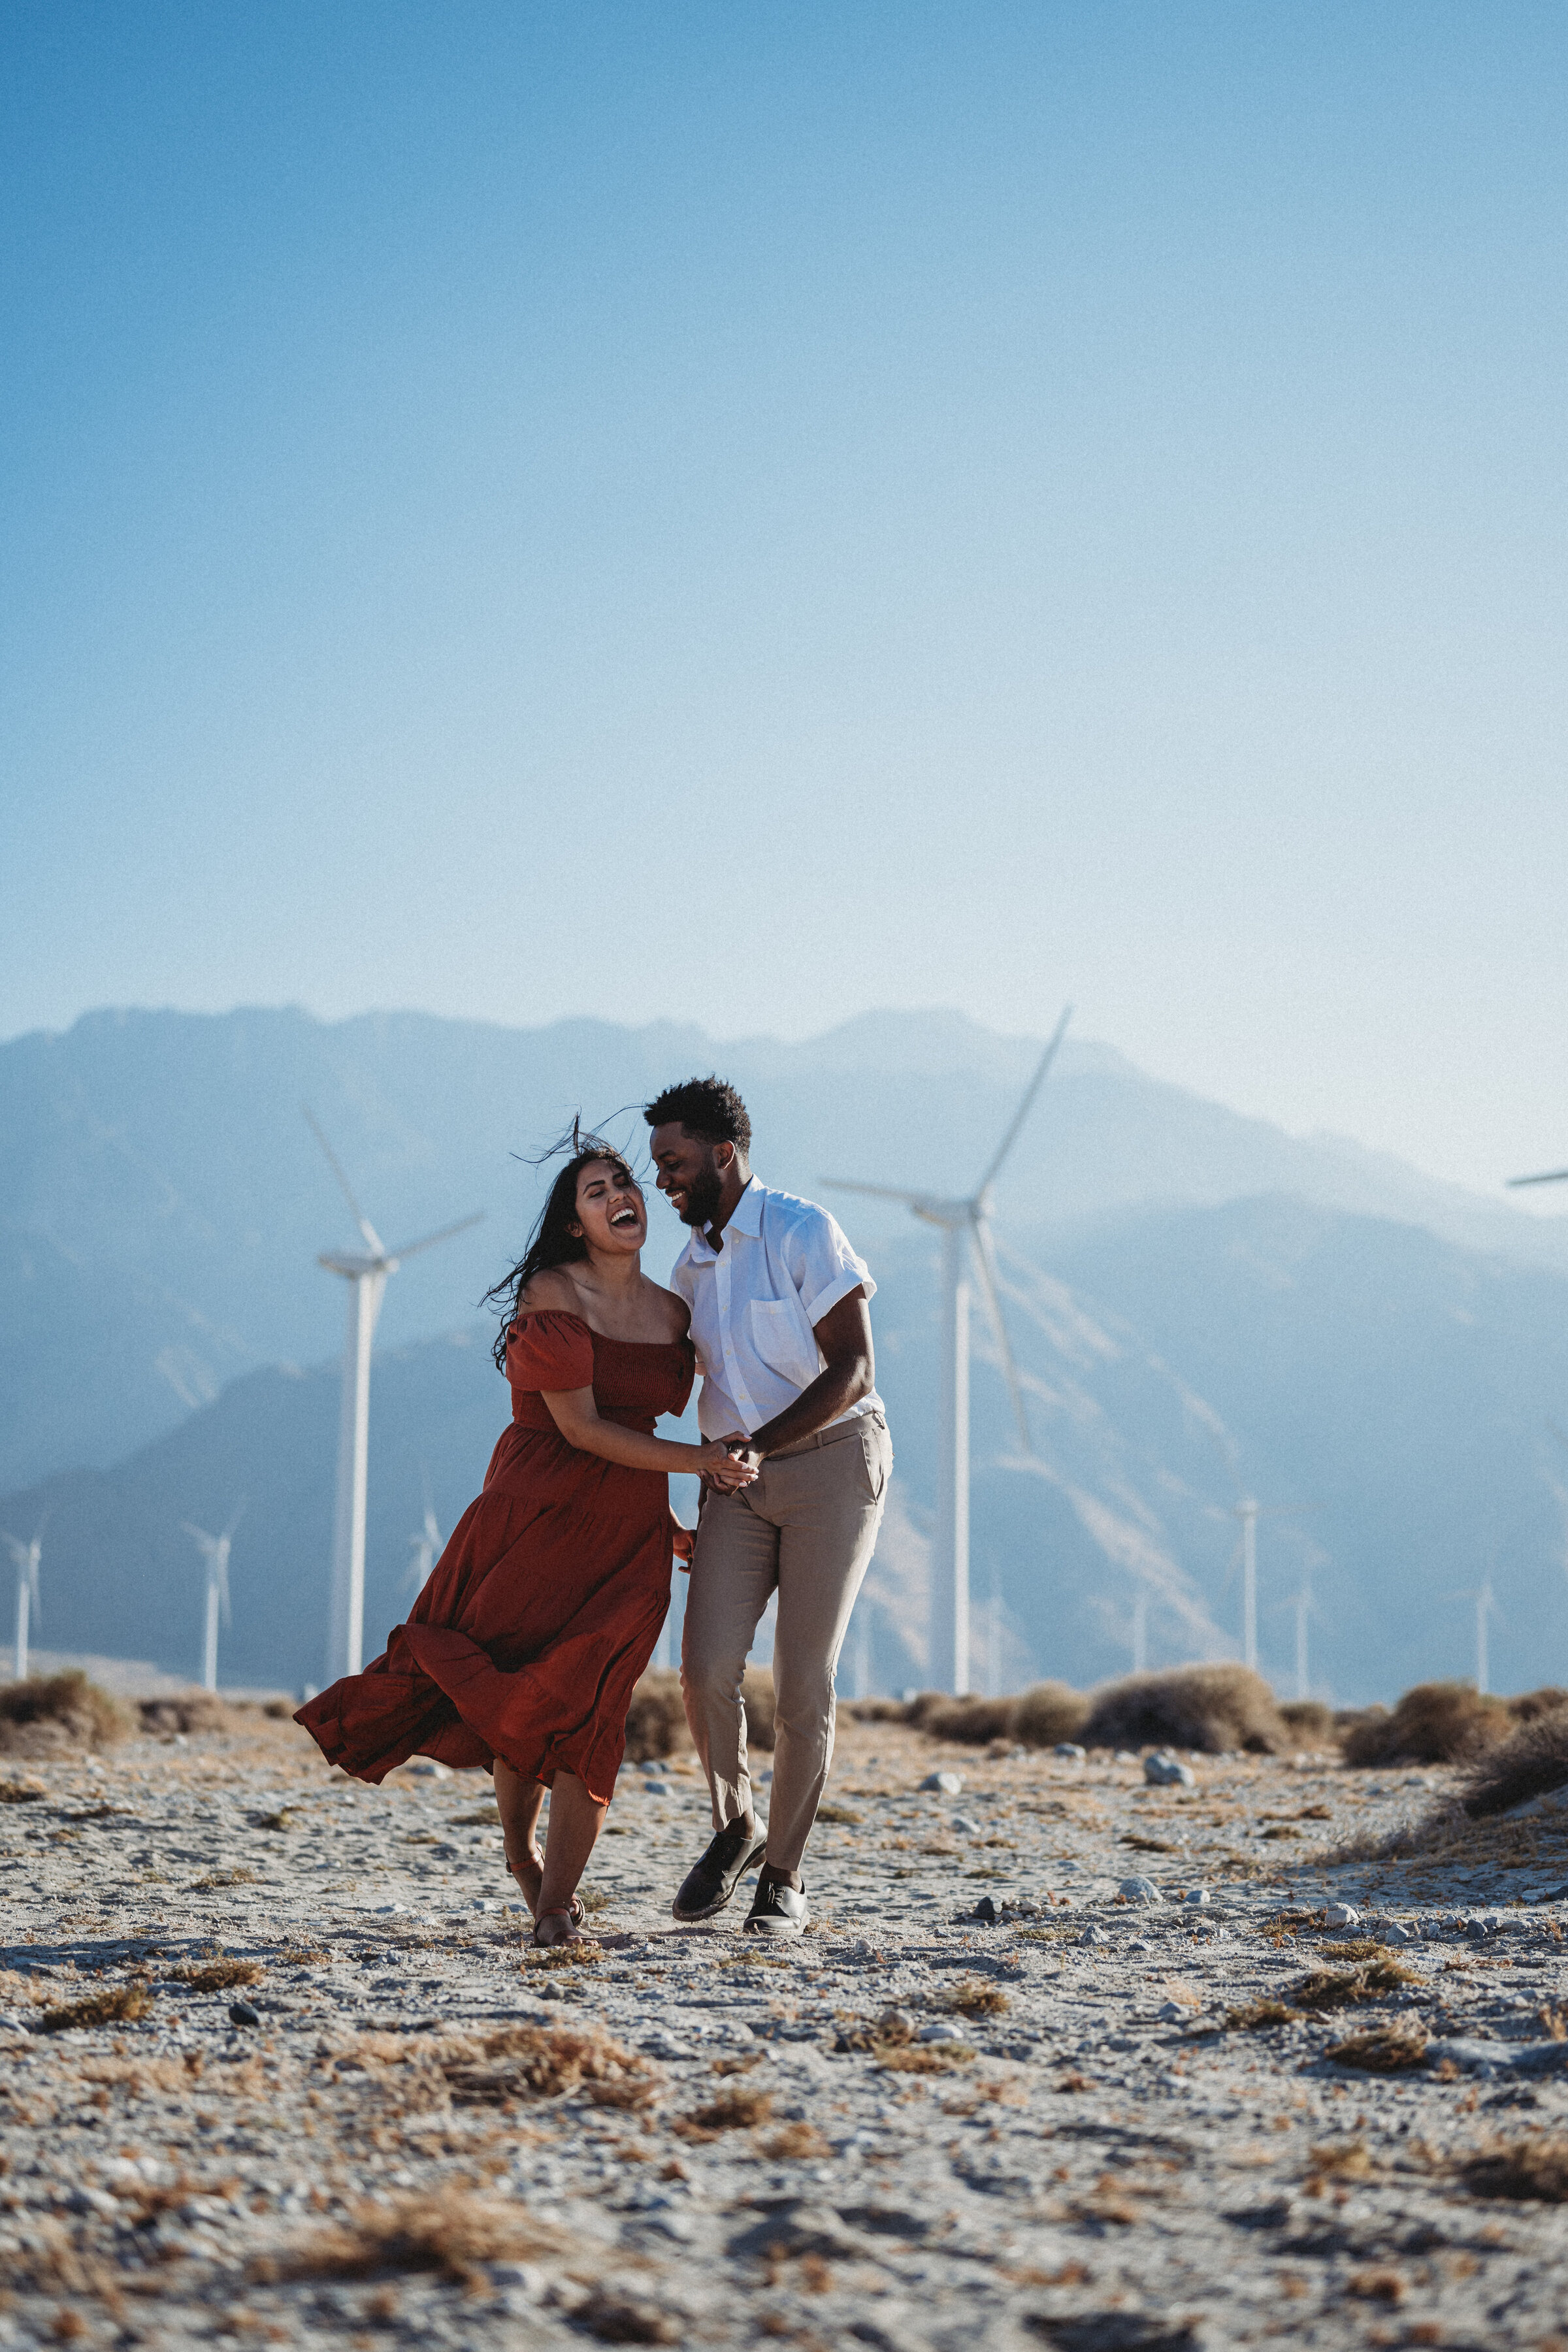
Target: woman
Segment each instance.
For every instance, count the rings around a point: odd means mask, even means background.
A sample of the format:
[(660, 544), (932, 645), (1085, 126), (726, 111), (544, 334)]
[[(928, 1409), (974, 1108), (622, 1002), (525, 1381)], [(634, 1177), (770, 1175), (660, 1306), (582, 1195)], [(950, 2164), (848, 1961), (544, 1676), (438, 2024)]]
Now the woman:
[[(580, 1145), (557, 1178), (523, 1258), (489, 1296), (507, 1303), (495, 1355), (513, 1388), (513, 1422), (496, 1445), (481, 1494), (464, 1515), (405, 1623), (394, 1631), (385, 1655), (313, 1698), (297, 1714), (331, 1762), (373, 1783), (416, 1752), (492, 1770), (509, 1868), (529, 1901), (537, 1945), (574, 1941), (583, 1914), (575, 1891), (598, 1834), (623, 1757), (626, 1704), (654, 1650), (668, 1603), (672, 1551), (689, 1558), (690, 1538), (669, 1511), (668, 1474), (693, 1471), (729, 1489), (753, 1475), (719, 1441), (689, 1445), (652, 1435), (657, 1415), (684, 1411), (695, 1371), (685, 1303), (641, 1273), (647, 1213), (628, 1163), (604, 1143)], [(534, 1838), (546, 1786), (552, 1790), (549, 1843), (542, 1855)]]

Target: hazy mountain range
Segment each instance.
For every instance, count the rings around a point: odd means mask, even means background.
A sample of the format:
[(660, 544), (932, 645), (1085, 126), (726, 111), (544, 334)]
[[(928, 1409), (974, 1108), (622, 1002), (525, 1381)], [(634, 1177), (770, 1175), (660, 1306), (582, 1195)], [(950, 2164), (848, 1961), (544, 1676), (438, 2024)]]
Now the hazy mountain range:
[[(532, 1156), (577, 1112), (639, 1139), (635, 1106), (668, 1077), (721, 1066), (747, 1094), (767, 1181), (832, 1200), (877, 1270), (879, 1369), (898, 1451), (894, 1502), (872, 1580), (870, 1674), (880, 1687), (921, 1680), (920, 1601), (935, 1454), (935, 1242), (895, 1210), (824, 1192), (826, 1176), (967, 1187), (987, 1158), (1039, 1051), (948, 1014), (867, 1016), (815, 1041), (716, 1045), (698, 1031), (569, 1023), (530, 1032), (396, 1014), (323, 1025), (292, 1011), (230, 1014), (110, 1013), (0, 1047), (0, 1524), (26, 1533), (46, 1510), (45, 1633), (50, 1644), (195, 1664), (201, 1568), (181, 1519), (217, 1526), (243, 1494), (225, 1679), (298, 1685), (320, 1677), (343, 1286), (314, 1265), (315, 1252), (347, 1238), (347, 1209), (300, 1112), (310, 1101), (382, 1234), (396, 1243), (484, 1206), (487, 1223), (414, 1262), (390, 1284), (374, 1385), (369, 1625), (395, 1622), (426, 1476), (444, 1528), (473, 1493), (508, 1407), (476, 1300), (521, 1246), (539, 1193)], [(1155, 1660), (1235, 1647), (1234, 1504), (1242, 1487), (1304, 1515), (1261, 1522), (1264, 1663), (1288, 1683), (1294, 1593), (1311, 1578), (1313, 1677), (1349, 1699), (1471, 1664), (1474, 1607), (1458, 1595), (1489, 1577), (1498, 1594), (1493, 1678), (1505, 1686), (1568, 1675), (1567, 1457), (1545, 1424), (1568, 1410), (1568, 1221), (1530, 1219), (1333, 1139), (1300, 1140), (1143, 1076), (1107, 1047), (1068, 1044), (1001, 1184), (996, 1203), (1012, 1328), (1031, 1397), (1037, 1454), (1022, 1454), (979, 1322), (974, 1399), (976, 1677), (1094, 1679), (1125, 1665), (1132, 1591), (1147, 1582)], [(661, 1274), (680, 1236), (660, 1205), (648, 1261)]]

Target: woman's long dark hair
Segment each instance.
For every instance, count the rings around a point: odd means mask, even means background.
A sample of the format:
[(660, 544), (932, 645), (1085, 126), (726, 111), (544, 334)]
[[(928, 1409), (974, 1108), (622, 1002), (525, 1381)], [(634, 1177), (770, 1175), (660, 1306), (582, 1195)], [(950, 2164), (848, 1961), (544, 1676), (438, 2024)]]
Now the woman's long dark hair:
[(508, 1335), (522, 1295), (535, 1274), (587, 1258), (586, 1240), (568, 1229), (577, 1219), (576, 1183), (584, 1166), (606, 1161), (636, 1183), (635, 1174), (624, 1154), (599, 1137), (584, 1134), (574, 1121), (573, 1131), (557, 1149), (571, 1147), (571, 1156), (559, 1171), (521, 1260), (484, 1295), (481, 1305), (494, 1305), (501, 1318), (492, 1351), (498, 1368), (504, 1372)]

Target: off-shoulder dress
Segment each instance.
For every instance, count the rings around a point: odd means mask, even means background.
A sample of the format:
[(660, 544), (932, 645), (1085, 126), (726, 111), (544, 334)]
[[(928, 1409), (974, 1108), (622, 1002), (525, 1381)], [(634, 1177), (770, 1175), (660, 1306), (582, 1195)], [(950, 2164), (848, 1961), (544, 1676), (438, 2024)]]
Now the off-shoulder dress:
[(690, 1342), (628, 1342), (596, 1333), (577, 1315), (528, 1312), (510, 1327), (506, 1357), (514, 1418), (497, 1444), (480, 1494), (463, 1516), (408, 1617), (390, 1636), (384, 1655), (310, 1699), (297, 1714), (331, 1762), (372, 1783), (417, 1752), (458, 1767), (489, 1766), (495, 1755), (548, 1786), (560, 1769), (577, 1775), (598, 1801), (609, 1801), (623, 1757), (628, 1699), (653, 1653), (668, 1609), (676, 1530), (665, 1473), (622, 1466), (571, 1446), (556, 1429), (545, 1394), (591, 1386), (601, 1417), (651, 1434), (658, 1415), (683, 1412), (695, 1375)]

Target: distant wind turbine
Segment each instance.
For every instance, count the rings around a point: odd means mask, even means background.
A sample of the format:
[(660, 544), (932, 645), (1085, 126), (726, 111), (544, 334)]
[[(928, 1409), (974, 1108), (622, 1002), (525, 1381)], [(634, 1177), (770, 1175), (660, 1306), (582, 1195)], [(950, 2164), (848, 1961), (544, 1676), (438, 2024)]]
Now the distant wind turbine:
[(1295, 1698), (1305, 1701), (1310, 1695), (1309, 1659), (1309, 1619), (1319, 1613), (1309, 1580), (1304, 1582), (1297, 1593), (1278, 1605), (1281, 1611), (1288, 1610), (1294, 1613), (1294, 1662)]
[(14, 1680), (25, 1682), (28, 1675), (30, 1617), (34, 1612), (41, 1618), (39, 1574), (43, 1525), (41, 1521), (33, 1539), (26, 1545), (8, 1532), (5, 1537), (16, 1574), (14, 1665)]
[(217, 1647), (220, 1613), (225, 1625), (232, 1622), (228, 1568), (232, 1538), (246, 1507), (243, 1500), (236, 1507), (222, 1536), (216, 1537), (188, 1520), (181, 1523), (184, 1530), (193, 1538), (206, 1564), (203, 1659), (203, 1688), (215, 1693), (217, 1688)]
[(1447, 1599), (1468, 1600), (1474, 1602), (1476, 1613), (1476, 1666), (1475, 1682), (1478, 1694), (1486, 1695), (1489, 1688), (1489, 1618), (1500, 1615), (1489, 1575), (1479, 1588), (1459, 1589), (1446, 1595)]
[(1147, 1641), (1149, 1584), (1146, 1577), (1139, 1576), (1137, 1582), (1131, 1618), (1131, 1639), (1132, 1672), (1142, 1674), (1147, 1670), (1148, 1645)]
[(1241, 1532), (1230, 1564), (1233, 1572), (1238, 1558), (1242, 1571), (1243, 1633), (1243, 1662), (1250, 1671), (1258, 1671), (1258, 1576), (1257, 1529), (1259, 1517), (1295, 1518), (1315, 1511), (1321, 1507), (1316, 1504), (1296, 1507), (1262, 1507), (1251, 1495), (1243, 1495), (1230, 1509), (1241, 1523)]
[(337, 1157), (308, 1107), (303, 1113), (342, 1190), (365, 1245), (364, 1251), (321, 1254), (317, 1263), (350, 1283), (348, 1318), (342, 1374), (327, 1669), (328, 1683), (361, 1670), (363, 1661), (363, 1597), (368, 1458), (368, 1420), (371, 1345), (387, 1279), (407, 1258), (481, 1222), (482, 1211), (395, 1250), (387, 1249), (360, 1207)]
[(435, 1515), (427, 1476), (424, 1478), (424, 1511), (421, 1529), (408, 1538), (414, 1555), (405, 1577), (403, 1589), (417, 1595), (424, 1588), (442, 1548), (442, 1540)]
[(937, 1538), (932, 1561), (931, 1657), (934, 1686), (962, 1695), (970, 1685), (969, 1476), (969, 1264), (972, 1257), (988, 1307), (1025, 1452), (1034, 1451), (1020, 1380), (1003, 1318), (990, 1223), (993, 1189), (1002, 1166), (1016, 1141), (1065, 1034), (1073, 1008), (1066, 1007), (1009, 1127), (974, 1192), (963, 1199), (844, 1180), (823, 1180), (830, 1188), (897, 1201), (942, 1233), (943, 1321)]

